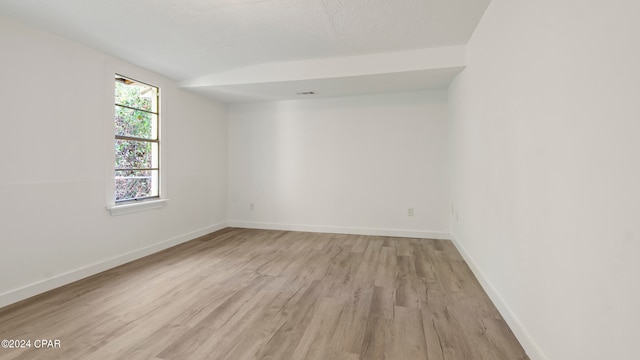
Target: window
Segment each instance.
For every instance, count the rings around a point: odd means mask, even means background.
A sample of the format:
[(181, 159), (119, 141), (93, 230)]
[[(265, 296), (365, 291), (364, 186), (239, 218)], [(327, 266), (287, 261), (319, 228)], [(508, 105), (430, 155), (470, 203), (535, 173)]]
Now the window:
[(160, 180), (159, 156), (160, 152), (159, 125), (159, 88), (116, 74), (115, 79), (115, 199), (116, 203), (154, 198), (159, 198)]

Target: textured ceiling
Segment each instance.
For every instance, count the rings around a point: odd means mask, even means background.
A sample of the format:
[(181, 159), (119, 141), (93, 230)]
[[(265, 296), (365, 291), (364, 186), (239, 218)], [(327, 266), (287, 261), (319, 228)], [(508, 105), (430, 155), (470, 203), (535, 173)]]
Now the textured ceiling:
[(258, 64), (287, 61), (371, 54), (466, 44), (480, 19), (490, 0), (147, 0), (0, 0), (0, 15), (4, 15), (85, 44), (177, 80), (184, 80), (205, 75)]

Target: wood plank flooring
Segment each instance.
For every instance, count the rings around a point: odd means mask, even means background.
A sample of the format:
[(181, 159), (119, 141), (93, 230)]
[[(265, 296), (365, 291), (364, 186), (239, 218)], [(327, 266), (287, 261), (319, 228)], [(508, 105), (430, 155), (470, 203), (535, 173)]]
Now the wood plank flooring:
[[(529, 359), (450, 241), (240, 229), (229, 228), (189, 242), (10, 306), (0, 309), (0, 339), (30, 339), (31, 349), (0, 349), (0, 359), (150, 359), (154, 360), (225, 359), (340, 359), (513, 360)], [(60, 348), (34, 349), (35, 339), (60, 339)]]

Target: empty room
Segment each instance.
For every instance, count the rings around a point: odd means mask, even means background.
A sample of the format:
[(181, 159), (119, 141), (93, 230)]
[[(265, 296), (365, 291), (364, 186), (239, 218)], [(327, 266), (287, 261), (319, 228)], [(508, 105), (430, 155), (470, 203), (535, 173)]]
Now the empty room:
[(604, 2), (568, 0), (186, 0), (180, 1), (0, 0), (0, 310), (0, 360), (51, 359), (184, 359), (633, 360), (640, 358), (635, 343), (640, 336), (640, 131), (640, 2), (623, 0)]

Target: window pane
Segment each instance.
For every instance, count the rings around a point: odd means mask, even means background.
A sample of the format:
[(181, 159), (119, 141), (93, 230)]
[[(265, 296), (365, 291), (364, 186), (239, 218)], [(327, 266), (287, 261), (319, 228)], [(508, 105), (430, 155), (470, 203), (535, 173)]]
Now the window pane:
[(145, 110), (157, 113), (157, 88), (136, 82), (116, 76), (115, 87), (115, 103), (117, 104)]
[(158, 144), (156, 143), (142, 141), (120, 140), (115, 140), (115, 169), (141, 169), (156, 168), (158, 165)]
[(116, 201), (132, 200), (132, 199), (158, 196), (158, 170), (153, 170), (151, 171), (116, 171), (115, 180), (115, 189)]
[(142, 111), (129, 109), (116, 105), (115, 108), (115, 119), (116, 135), (126, 136), (149, 139), (157, 139), (157, 115)]
[(116, 74), (115, 80), (115, 197), (117, 202), (159, 196), (159, 144), (158, 140), (159, 124), (159, 91), (157, 87), (145, 84)]

